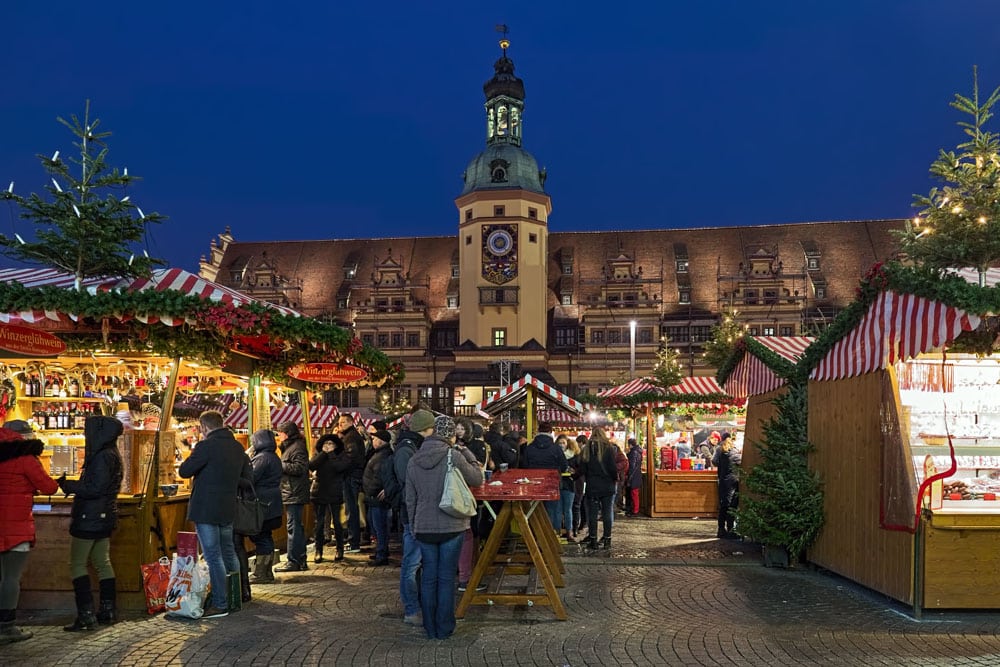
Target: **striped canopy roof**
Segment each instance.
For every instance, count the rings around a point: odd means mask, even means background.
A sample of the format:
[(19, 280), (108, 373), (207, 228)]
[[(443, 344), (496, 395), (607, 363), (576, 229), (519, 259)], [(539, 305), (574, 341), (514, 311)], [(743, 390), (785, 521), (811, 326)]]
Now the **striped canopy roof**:
[[(753, 345), (748, 345), (746, 352), (727, 377), (724, 386), (727, 393), (738, 398), (744, 398), (769, 392), (784, 385), (786, 381), (780, 376), (760, 358), (753, 353)], [(797, 364), (806, 349), (816, 339), (806, 336), (793, 336), (789, 337), (779, 336), (753, 337), (747, 337), (792, 364)]]
[[(174, 290), (213, 301), (232, 304), (237, 306), (252, 303), (259, 303), (286, 315), (300, 315), (296, 310), (256, 300), (229, 288), (207, 280), (182, 269), (156, 269), (149, 278), (126, 279), (120, 278), (92, 278), (82, 281), (82, 287), (92, 294), (101, 291), (139, 291), (152, 290), (159, 291)], [(39, 287), (50, 286), (68, 289), (75, 285), (75, 277), (62, 271), (50, 269), (0, 269), (0, 282), (18, 282), (28, 287)], [(75, 322), (77, 318), (74, 313), (35, 310), (0, 314), (0, 322), (11, 323), (32, 323), (48, 320), (60, 322)], [(169, 326), (183, 324), (186, 320), (182, 318), (154, 315), (135, 317), (143, 323), (162, 323)]]
[(715, 396), (727, 394), (713, 376), (703, 377), (686, 377), (679, 383), (666, 389), (659, 388), (650, 378), (636, 378), (625, 383), (599, 392), (598, 397), (605, 399), (605, 405), (609, 407), (615, 406), (617, 401), (642, 394), (655, 394), (663, 396), (663, 400), (657, 400), (650, 403), (650, 407), (665, 407), (679, 404), (696, 405), (700, 407), (721, 407), (722, 403), (710, 402), (697, 402), (697, 396)]
[(857, 326), (836, 342), (810, 373), (811, 380), (833, 380), (861, 375), (945, 346), (962, 332), (976, 329), (981, 321), (979, 316), (940, 302), (910, 294), (902, 294), (885, 290), (879, 294)]
[(524, 397), (527, 392), (527, 386), (534, 386), (537, 390), (534, 395), (561, 410), (574, 414), (583, 414), (589, 407), (533, 377), (529, 374), (525, 374), (520, 380), (501, 389), (480, 403), (478, 410), (483, 417), (490, 417), (502, 413), (516, 406)]
[[(270, 416), (270, 424), (275, 428), (284, 422), (291, 421), (297, 424), (298, 428), (304, 428), (304, 424), (301, 406), (296, 404), (272, 409)], [(337, 418), (339, 413), (337, 406), (325, 405), (310, 407), (310, 420), (312, 428), (329, 428)], [(233, 428), (246, 429), (247, 425), (248, 410), (246, 406), (241, 406), (225, 417), (225, 424)]]

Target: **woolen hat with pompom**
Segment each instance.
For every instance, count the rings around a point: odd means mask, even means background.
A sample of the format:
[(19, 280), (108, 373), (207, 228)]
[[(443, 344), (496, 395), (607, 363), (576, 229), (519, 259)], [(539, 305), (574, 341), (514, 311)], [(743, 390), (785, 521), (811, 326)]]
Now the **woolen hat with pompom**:
[(434, 434), (445, 441), (454, 437), (456, 432), (456, 427), (455, 422), (449, 415), (439, 415), (435, 417), (434, 424)]

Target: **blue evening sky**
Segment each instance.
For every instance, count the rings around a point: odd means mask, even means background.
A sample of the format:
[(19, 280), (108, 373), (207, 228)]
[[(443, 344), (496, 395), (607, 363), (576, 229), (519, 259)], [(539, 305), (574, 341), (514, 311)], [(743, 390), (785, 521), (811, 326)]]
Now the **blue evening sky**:
[[(453, 204), (465, 166), (486, 142), (482, 87), (499, 53), (495, 24), (510, 25), (511, 55), (527, 89), (523, 145), (548, 169), (554, 231), (637, 229), (909, 217), (913, 195), (933, 186), (927, 171), (939, 148), (952, 148), (963, 139), (949, 104), (956, 92), (971, 93), (973, 65), (978, 65), (984, 95), (1000, 84), (1000, 3), (995, 0), (789, 0), (666, 2), (299, 2), (97, 2), (9, 0), (2, 10), (0, 117), (0, 188), (13, 179), (17, 193), (40, 192), (48, 180), (34, 155), (72, 152), (70, 134), (54, 119), (82, 113), (85, 98), (111, 136), (109, 161), (145, 178), (131, 193), (141, 208), (170, 216), (151, 232), (149, 252), (192, 271), (214, 235), (229, 225), (238, 240), (277, 240), (454, 234), (459, 220)], [(0, 231), (26, 233), (28, 225), (11, 210), (0, 211)]]

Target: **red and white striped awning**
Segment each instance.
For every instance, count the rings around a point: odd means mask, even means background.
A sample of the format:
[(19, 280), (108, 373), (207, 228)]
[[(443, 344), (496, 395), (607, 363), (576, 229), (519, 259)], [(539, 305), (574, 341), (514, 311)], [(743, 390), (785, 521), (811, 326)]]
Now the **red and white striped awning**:
[(573, 425), (585, 423), (587, 421), (582, 414), (575, 414), (554, 408), (547, 408), (537, 410), (537, 417), (539, 422), (549, 422), (555, 425)]
[(625, 397), (634, 395), (640, 393), (662, 393), (661, 389), (655, 385), (647, 378), (636, 378), (623, 384), (612, 387), (598, 392), (597, 396), (601, 398), (618, 397)]
[(479, 404), (478, 412), (485, 417), (490, 417), (501, 413), (517, 405), (527, 392), (527, 386), (533, 386), (538, 390), (535, 395), (546, 402), (564, 411), (574, 414), (581, 414), (587, 410), (588, 406), (553, 388), (529, 374), (525, 374), (519, 381), (502, 388)]
[[(707, 376), (703, 377), (686, 377), (680, 383), (666, 389), (659, 388), (650, 378), (637, 378), (618, 386), (601, 391), (597, 395), (602, 398), (609, 399), (608, 404), (615, 405), (615, 399), (623, 399), (640, 394), (649, 393), (664, 396), (664, 400), (650, 403), (650, 407), (666, 407), (679, 404), (671, 395), (696, 396), (723, 395), (726, 393), (718, 383), (714, 377)], [(686, 402), (682, 404), (711, 408), (720, 408), (724, 404), (716, 403), (698, 403)]]
[(828, 353), (810, 373), (810, 380), (833, 380), (861, 375), (945, 346), (962, 332), (976, 329), (981, 321), (979, 316), (951, 306), (915, 295), (885, 291), (880, 293), (858, 325), (845, 336), (834, 344)]
[[(281, 424), (288, 421), (292, 421), (300, 428), (304, 428), (304, 423), (301, 408), (298, 404), (271, 409), (271, 426), (276, 428)], [(329, 428), (334, 422), (339, 414), (336, 406), (323, 405), (310, 407), (310, 420), (312, 428)], [(246, 429), (247, 425), (248, 408), (242, 405), (225, 417), (225, 424), (233, 428)]]
[[(114, 278), (92, 278), (82, 281), (82, 287), (92, 294), (101, 291), (118, 291), (122, 292), (152, 290), (159, 291), (174, 290), (213, 301), (232, 304), (237, 306), (252, 303), (258, 303), (286, 315), (299, 316), (298, 312), (292, 309), (253, 299), (239, 292), (202, 278), (182, 269), (156, 269), (149, 278), (130, 279)], [(68, 289), (74, 287), (75, 279), (72, 275), (52, 269), (0, 269), (0, 282), (19, 282), (28, 287), (50, 286)], [(54, 311), (34, 310), (0, 314), (0, 323), (32, 323), (48, 320), (67, 323), (77, 321), (77, 314)], [(170, 327), (185, 323), (185, 318), (152, 314), (133, 316), (144, 324), (160, 322)]]
[[(748, 350), (733, 369), (726, 380), (724, 388), (727, 393), (738, 398), (744, 398), (769, 392), (784, 385), (786, 381), (779, 376), (759, 358)], [(765, 347), (791, 363), (796, 364), (808, 346), (813, 342), (815, 338), (804, 336), (767, 336), (752, 338), (755, 342)]]

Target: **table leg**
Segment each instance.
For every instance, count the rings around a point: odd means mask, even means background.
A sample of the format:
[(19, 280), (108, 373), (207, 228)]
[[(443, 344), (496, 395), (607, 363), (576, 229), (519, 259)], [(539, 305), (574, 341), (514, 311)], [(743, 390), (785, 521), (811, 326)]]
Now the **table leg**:
[(466, 591), (462, 595), (456, 610), (456, 618), (463, 618), (476, 595), (476, 588), (489, 568), (493, 565), (501, 544), (509, 533), (512, 519), (512, 506), (516, 503), (504, 502), (494, 524), (489, 537), (481, 552), (468, 582)]
[(562, 550), (547, 514), (544, 510), (535, 510), (528, 519), (538, 540), (539, 546), (544, 555), (556, 585), (560, 587), (565, 586), (562, 575), (565, 571), (565, 567), (561, 557)]
[[(535, 531), (526, 516), (522, 503), (509, 503), (513, 506), (512, 511), (514, 520), (522, 531), (522, 536), (530, 554), (534, 565), (546, 591), (546, 595), (558, 619), (567, 620), (567, 613), (562, 603), (553, 579), (553, 575), (540, 548), (535, 536)], [(557, 570), (558, 566), (552, 568)]]

